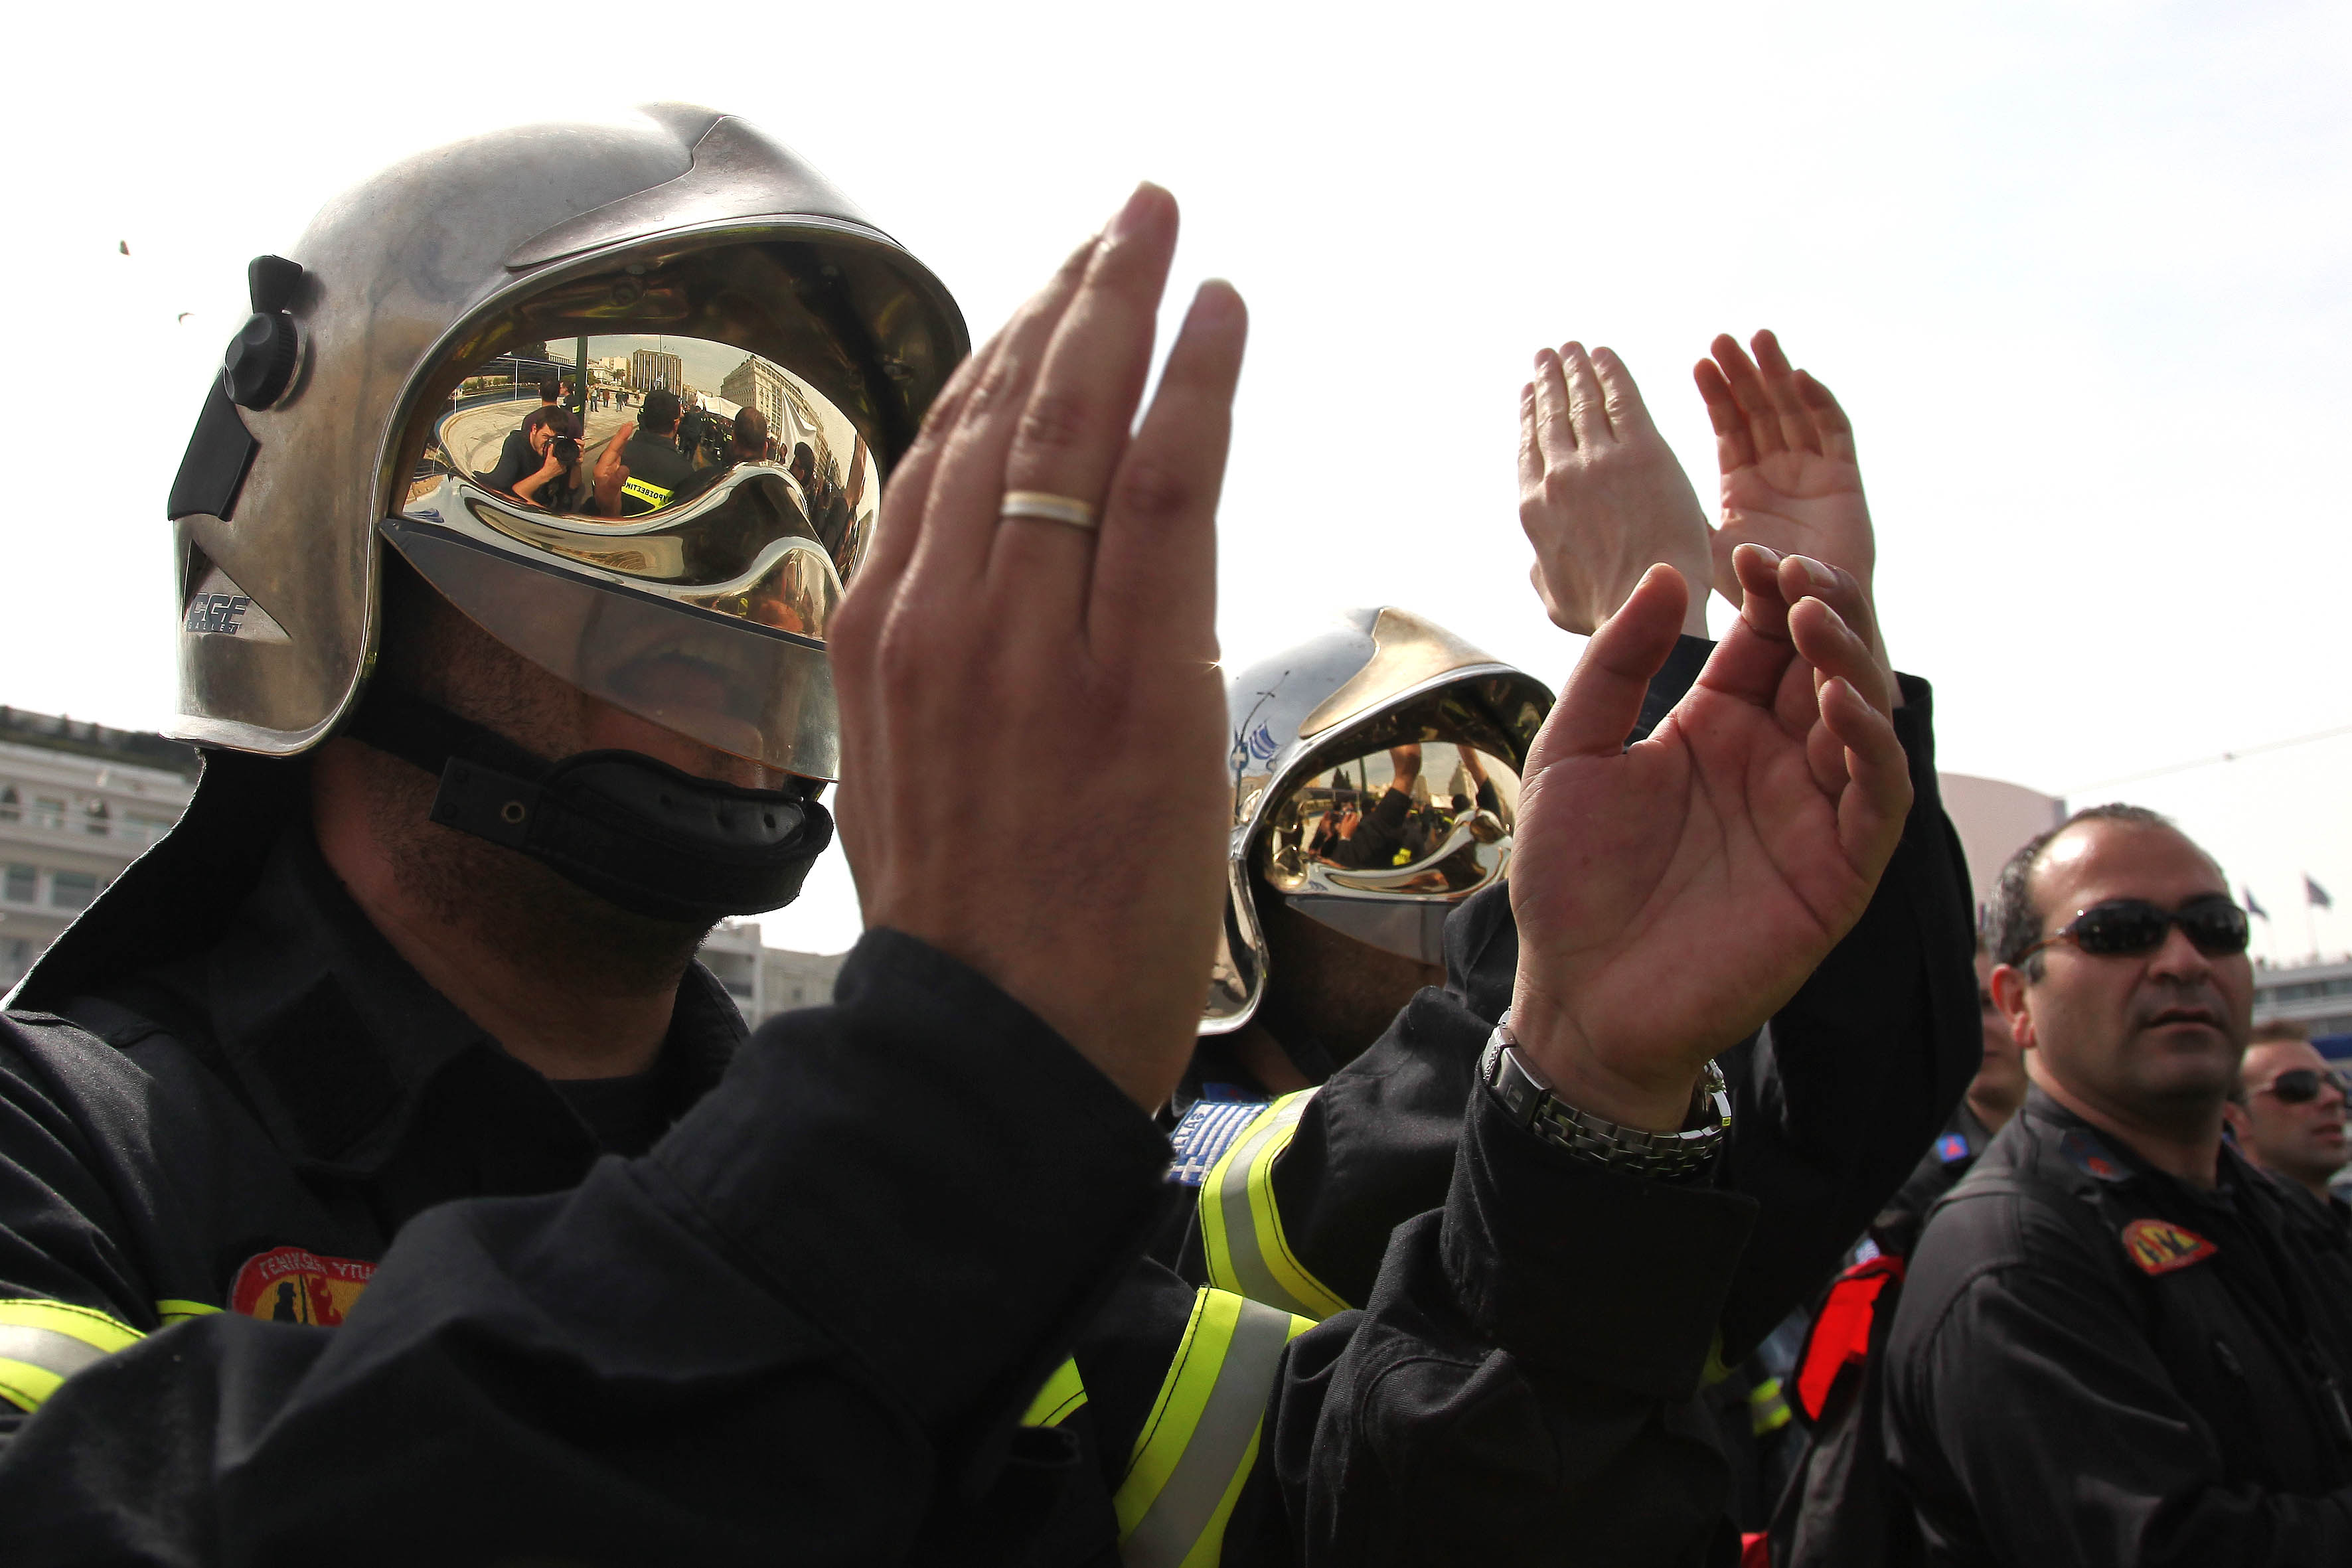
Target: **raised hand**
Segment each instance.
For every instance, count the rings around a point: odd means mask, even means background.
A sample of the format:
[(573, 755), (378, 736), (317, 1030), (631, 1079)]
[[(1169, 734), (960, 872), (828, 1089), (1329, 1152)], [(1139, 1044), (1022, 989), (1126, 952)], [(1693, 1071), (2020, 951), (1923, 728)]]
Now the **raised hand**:
[(1874, 538), (1860, 476), (1851, 423), (1829, 390), (1806, 372), (1793, 369), (1771, 331), (1755, 334), (1753, 361), (1727, 333), (1714, 340), (1711, 359), (1698, 362), (1694, 373), (1717, 437), (1722, 495), (1722, 521), (1713, 538), (1713, 585), (1738, 605), (1741, 591), (1731, 553), (1741, 542), (1760, 544), (1784, 554), (1803, 554), (1846, 572), (1864, 595), (1853, 623), (1885, 664), (1873, 599)]
[[(835, 618), (829, 644), (842, 710), (844, 764), (839, 821), (867, 924), (908, 932), (974, 967), (1044, 1019), (1148, 1110), (1166, 1100), (1188, 1059), (1220, 914), (1229, 796), (1223, 783), (1225, 713), (1214, 633), (1214, 521), (1245, 331), (1244, 305), (1227, 284), (1206, 284), (1195, 299), (1139, 429), (1134, 426), (1178, 224), (1173, 198), (1148, 184), (953, 379), (888, 481), (872, 554)], [(1097, 507), (1099, 529), (999, 513), (1006, 493), (1041, 491)]]
[(1651, 420), (1635, 383), (1614, 352), (1604, 347), (1590, 353), (1575, 342), (1537, 353), (1535, 377), (1520, 394), (1520, 519), (1537, 555), (1531, 579), (1551, 621), (1568, 631), (1589, 635), (1623, 604), (1652, 563), (1666, 562), (1683, 574), (1690, 591), (1684, 630), (1705, 637), (1705, 586), (1712, 578), (1710, 531), (1690, 480)]
[(1673, 573), (1654, 569), (1591, 641), (1533, 749), (1520, 798), (1510, 891), (1522, 946), (1512, 1006), (1513, 1034), (1566, 1101), (1615, 1122), (1664, 1131), (1681, 1125), (1699, 1068), (1774, 1014), (1860, 917), (1897, 842), (1912, 798), (1906, 760), (1890, 721), (1891, 679), (1849, 625), (1863, 601), (1851, 574), (1748, 544), (1733, 559), (1743, 593), (1739, 617), (1688, 694), (1646, 741), (1624, 748), (1649, 680), (1672, 649), (1686, 592)]

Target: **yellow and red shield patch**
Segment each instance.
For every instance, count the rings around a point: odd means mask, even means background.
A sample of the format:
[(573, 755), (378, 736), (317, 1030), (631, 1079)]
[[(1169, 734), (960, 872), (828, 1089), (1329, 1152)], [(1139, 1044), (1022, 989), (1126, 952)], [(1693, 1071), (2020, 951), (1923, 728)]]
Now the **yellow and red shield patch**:
[(255, 1255), (238, 1268), (231, 1287), (229, 1310), (261, 1320), (327, 1326), (339, 1325), (363, 1291), (376, 1266), (371, 1262), (320, 1256), (289, 1245)]
[(2185, 1228), (2159, 1219), (2141, 1218), (2127, 1223), (2120, 1233), (2126, 1250), (2135, 1264), (2147, 1274), (2157, 1275), (2185, 1268), (2214, 1254), (2217, 1249), (2212, 1242)]

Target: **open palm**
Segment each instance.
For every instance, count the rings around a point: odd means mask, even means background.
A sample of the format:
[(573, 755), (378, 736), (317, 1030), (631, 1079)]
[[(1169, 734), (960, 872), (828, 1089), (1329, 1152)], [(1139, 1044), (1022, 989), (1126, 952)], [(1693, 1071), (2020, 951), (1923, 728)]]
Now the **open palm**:
[(1698, 1067), (1769, 1018), (1859, 918), (1896, 843), (1911, 800), (1906, 762), (1887, 715), (1888, 679), (1841, 612), (1859, 613), (1858, 584), (1802, 559), (1755, 548), (1738, 552), (1742, 615), (1690, 692), (1647, 741), (1623, 747), (1647, 681), (1670, 650), (1684, 606), (1680, 579), (1656, 571), (1592, 640), (1530, 757), (1511, 884), (1522, 952), (1513, 1007), (1514, 1033), (1565, 1100), (1609, 1119), (1668, 1128), (1678, 1123)]
[(1722, 500), (1721, 524), (1714, 536), (1714, 586), (1737, 605), (1741, 592), (1730, 556), (1740, 543), (1757, 543), (1785, 554), (1803, 554), (1849, 573), (1864, 594), (1856, 625), (1875, 649), (1879, 643), (1869, 597), (1874, 568), (1874, 536), (1861, 479), (1851, 423), (1829, 390), (1808, 373), (1793, 369), (1770, 331), (1755, 334), (1753, 361), (1729, 335), (1718, 336), (1694, 373), (1717, 436)]

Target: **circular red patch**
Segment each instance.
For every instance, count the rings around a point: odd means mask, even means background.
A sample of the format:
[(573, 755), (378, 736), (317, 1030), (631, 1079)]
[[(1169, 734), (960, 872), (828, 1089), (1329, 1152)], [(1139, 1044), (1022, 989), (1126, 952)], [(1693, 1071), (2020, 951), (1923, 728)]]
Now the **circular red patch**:
[(373, 1262), (321, 1256), (289, 1245), (257, 1254), (239, 1268), (231, 1285), (229, 1310), (260, 1320), (329, 1326), (340, 1324), (364, 1289), (376, 1266)]

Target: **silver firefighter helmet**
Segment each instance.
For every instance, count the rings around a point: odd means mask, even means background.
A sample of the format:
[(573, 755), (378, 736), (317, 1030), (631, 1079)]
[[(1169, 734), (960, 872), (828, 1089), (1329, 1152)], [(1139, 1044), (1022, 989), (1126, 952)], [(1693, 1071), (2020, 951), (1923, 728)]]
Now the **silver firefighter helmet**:
[(1441, 962), (1443, 921), (1457, 903), (1507, 873), (1525, 758), (1554, 698), (1543, 684), (1409, 611), (1385, 605), (1349, 611), (1324, 632), (1228, 678), (1233, 804), (1227, 914), (1200, 1030), (1223, 1034), (1247, 1024), (1263, 1000), (1272, 963), (1256, 900), (1269, 896), (1368, 945), (1429, 963)]
[[(886, 478), (969, 342), (961, 314), (939, 279), (794, 155), (740, 119), (687, 105), (657, 105), (606, 121), (532, 125), (484, 135), (408, 158), (328, 204), (286, 256), (259, 258), (250, 272), (254, 310), (209, 397), (170, 498), (179, 563), (180, 713), (171, 733), (210, 747), (286, 756), (320, 742), (353, 710), (377, 648), (381, 540), (491, 635), (572, 684), (697, 741), (814, 780), (836, 776), (838, 730), (824, 641), (830, 615), (862, 561)], [(541, 379), (556, 384), (559, 401), (541, 414)]]

